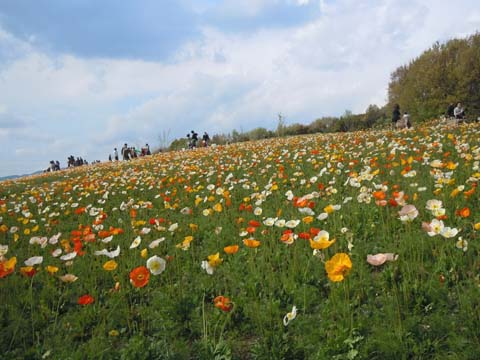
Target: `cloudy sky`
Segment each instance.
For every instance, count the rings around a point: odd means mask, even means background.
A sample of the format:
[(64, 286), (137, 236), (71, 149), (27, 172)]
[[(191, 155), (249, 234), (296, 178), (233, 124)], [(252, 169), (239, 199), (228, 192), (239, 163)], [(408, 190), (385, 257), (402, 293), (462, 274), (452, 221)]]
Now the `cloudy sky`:
[(0, 9), (0, 176), (29, 173), (47, 167), (50, 159), (59, 160), (63, 166), (68, 155), (82, 156), (88, 160), (106, 160), (113, 149), (126, 142), (137, 147), (148, 142), (153, 148), (163, 141), (183, 136), (192, 129), (213, 133), (247, 130), (260, 126), (273, 129), (277, 126), (277, 113), (283, 113), (287, 123), (299, 122), (308, 123), (321, 116), (340, 115), (347, 109), (362, 113), (369, 104), (383, 105), (386, 101), (389, 76), (394, 69), (419, 55), (436, 41), (443, 42), (454, 37), (463, 37), (480, 30), (480, 9), (476, 0), (257, 0), (1, 0)]

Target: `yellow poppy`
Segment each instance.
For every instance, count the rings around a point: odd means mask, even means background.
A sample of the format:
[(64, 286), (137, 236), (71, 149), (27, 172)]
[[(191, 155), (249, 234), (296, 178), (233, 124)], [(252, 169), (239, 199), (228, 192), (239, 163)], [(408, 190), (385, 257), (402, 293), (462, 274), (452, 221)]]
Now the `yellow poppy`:
[(208, 262), (211, 267), (216, 267), (222, 263), (223, 261), (224, 260), (220, 258), (220, 254), (218, 251), (216, 254), (210, 255), (208, 257)]
[(59, 269), (58, 267), (49, 265), (49, 266), (46, 267), (47, 272), (51, 275), (55, 274)]
[(352, 263), (350, 257), (345, 253), (337, 253), (329, 260), (325, 264), (325, 268), (327, 272), (329, 279), (334, 282), (338, 282), (343, 281), (345, 277), (350, 271), (352, 267)]
[(110, 260), (106, 262), (105, 262), (103, 266), (103, 269), (107, 271), (112, 271), (116, 269), (118, 265), (116, 261), (114, 260)]

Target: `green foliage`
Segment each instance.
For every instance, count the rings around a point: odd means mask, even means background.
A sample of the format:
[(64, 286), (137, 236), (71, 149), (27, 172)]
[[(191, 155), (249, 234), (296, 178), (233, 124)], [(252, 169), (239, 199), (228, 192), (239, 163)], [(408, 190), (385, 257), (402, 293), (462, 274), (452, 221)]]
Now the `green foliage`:
[(391, 75), (388, 94), (389, 103), (388, 108), (392, 108), (395, 103), (400, 104), (402, 110), (409, 112), (416, 121), (422, 121), (426, 119), (436, 118), (445, 113), (449, 104), (461, 102), (465, 107), (468, 118), (476, 119), (480, 114), (480, 34), (477, 33), (464, 39), (455, 39), (442, 44), (436, 43), (407, 65), (400, 66)]

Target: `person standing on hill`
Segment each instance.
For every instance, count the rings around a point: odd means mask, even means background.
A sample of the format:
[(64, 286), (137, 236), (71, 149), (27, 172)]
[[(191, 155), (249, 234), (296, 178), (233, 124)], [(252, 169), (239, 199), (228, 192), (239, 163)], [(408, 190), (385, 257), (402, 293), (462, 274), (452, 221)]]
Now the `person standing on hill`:
[(121, 150), (122, 156), (124, 161), (125, 160), (130, 160), (130, 149), (128, 147), (127, 143), (125, 143)]
[(115, 161), (118, 161), (119, 159), (117, 148), (114, 148), (114, 157)]
[(401, 113), (400, 112), (400, 108), (399, 104), (395, 104), (392, 113), (392, 128), (396, 129), (397, 125), (398, 120), (400, 120)]

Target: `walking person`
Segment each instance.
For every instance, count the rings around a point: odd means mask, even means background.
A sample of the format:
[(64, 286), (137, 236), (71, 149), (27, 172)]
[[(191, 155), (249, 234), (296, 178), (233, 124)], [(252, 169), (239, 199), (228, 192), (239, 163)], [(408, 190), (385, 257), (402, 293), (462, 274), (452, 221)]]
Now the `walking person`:
[(202, 138), (204, 147), (207, 147), (210, 140), (209, 136), (207, 132), (204, 132), (203, 136)]
[(198, 137), (198, 133), (194, 132), (196, 131), (191, 130), (191, 136), (192, 148), (196, 148), (197, 147)]
[(119, 161), (119, 158), (117, 148), (114, 148), (114, 157), (115, 161)]

